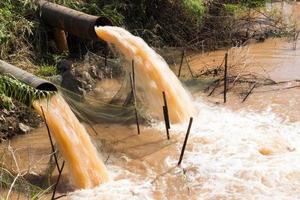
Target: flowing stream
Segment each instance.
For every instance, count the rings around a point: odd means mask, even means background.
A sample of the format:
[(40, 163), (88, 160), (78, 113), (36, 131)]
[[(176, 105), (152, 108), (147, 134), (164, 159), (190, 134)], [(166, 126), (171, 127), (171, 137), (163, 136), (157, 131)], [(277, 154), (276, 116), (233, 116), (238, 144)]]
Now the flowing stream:
[[(193, 98), (183, 87), (163, 59), (159, 56), (140, 39), (120, 28), (112, 27), (100, 27), (96, 29), (98, 36), (116, 47), (128, 61), (134, 60), (135, 64), (137, 86), (148, 92), (145, 103), (162, 120), (161, 112), (163, 104), (161, 92), (165, 91), (169, 102), (171, 121), (171, 140), (166, 139), (164, 123), (160, 122), (154, 123), (150, 126), (141, 126), (141, 135), (137, 135), (135, 125), (107, 124), (95, 124), (94, 128), (99, 134), (91, 139), (60, 96), (55, 96), (49, 101), (36, 102), (34, 106), (41, 115), (40, 106), (43, 106), (47, 121), (66, 160), (75, 188), (83, 189), (68, 193), (67, 199), (170, 199), (300, 199), (300, 94), (299, 86), (287, 90), (274, 86), (265, 86), (253, 91), (246, 102), (242, 104), (238, 95), (229, 92), (227, 104), (220, 104), (220, 94), (210, 97), (198, 91), (192, 93)], [(288, 81), (284, 86), (288, 87), (300, 78), (299, 60), (300, 50), (293, 50), (293, 45), (282, 39), (270, 39), (263, 43), (252, 44), (242, 50), (237, 50), (235, 55), (246, 54), (250, 61), (244, 65), (247, 72), (259, 74), (277, 81)], [(30, 147), (33, 156), (27, 163), (40, 159), (49, 148), (45, 126), (32, 134), (21, 136), (13, 140), (11, 146), (22, 151), (15, 151), (23, 158), (27, 157), (25, 149)], [(208, 65), (221, 64), (225, 51), (217, 51), (206, 54), (193, 55), (190, 64), (193, 70), (201, 72)], [(177, 167), (178, 159), (187, 127), (187, 119), (193, 115), (194, 120), (182, 165)], [(97, 145), (105, 159), (105, 167), (91, 140)], [(60, 184), (63, 189), (70, 183), (64, 179)], [(39, 138), (39, 144), (30, 145), (30, 141)], [(61, 188), (60, 192), (67, 192)], [(109, 172), (109, 179), (106, 168)]]

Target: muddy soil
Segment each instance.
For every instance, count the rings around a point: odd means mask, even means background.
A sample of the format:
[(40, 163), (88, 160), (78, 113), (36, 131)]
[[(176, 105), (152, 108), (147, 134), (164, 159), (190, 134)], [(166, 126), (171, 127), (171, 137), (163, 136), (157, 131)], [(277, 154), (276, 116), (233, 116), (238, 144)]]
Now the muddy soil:
[(21, 134), (26, 134), (30, 133), (30, 131), (37, 127), (42, 126), (42, 121), (41, 119), (35, 112), (32, 108), (29, 108), (13, 100), (14, 108), (10, 110), (0, 106), (0, 142), (11, 138), (14, 136)]

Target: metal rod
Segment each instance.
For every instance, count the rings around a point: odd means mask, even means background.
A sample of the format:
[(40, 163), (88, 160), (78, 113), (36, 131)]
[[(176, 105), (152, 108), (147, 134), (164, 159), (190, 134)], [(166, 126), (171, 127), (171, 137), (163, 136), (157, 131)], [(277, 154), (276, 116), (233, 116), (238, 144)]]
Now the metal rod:
[(136, 86), (135, 71), (135, 67), (134, 58), (132, 61), (132, 87), (134, 100), (135, 112), (136, 123), (138, 132), (139, 135), (140, 133), (139, 119), (138, 116), (137, 108), (136, 105), (137, 107), (136, 94)]
[(168, 114), (167, 107), (165, 106), (163, 106), (163, 112), (165, 124), (167, 136), (167, 139), (170, 140), (170, 137), (168, 123)]
[(61, 168), (61, 170), (59, 170), (59, 174), (55, 185), (54, 186), (54, 187), (51, 199), (54, 200), (56, 199), (54, 198), (55, 196), (56, 191), (59, 181), (61, 177), (61, 175), (65, 165), (65, 161), (64, 160)]
[(172, 128), (170, 126), (169, 114), (168, 110), (168, 106), (165, 92), (162, 92), (163, 95), (164, 105), (166, 108), (166, 118), (167, 116), (166, 120), (168, 129)]
[(190, 131), (193, 121), (193, 117), (191, 117), (189, 123), (189, 124), (185, 138), (181, 152), (178, 164), (178, 167), (181, 163), (184, 155), (185, 150), (189, 135)]
[(129, 74), (130, 80), (131, 90), (133, 98), (134, 106), (135, 116), (137, 128), (138, 134), (140, 134), (140, 130), (139, 121), (138, 114), (136, 106), (136, 97), (135, 92), (133, 78), (130, 72)]
[(54, 200), (55, 200), (59, 199), (68, 195), (64, 194), (62, 195), (61, 195), (57, 197), (54, 198)]
[(224, 103), (226, 103), (227, 93), (227, 76), (228, 62), (228, 52), (226, 52), (225, 55), (225, 62), (224, 77)]
[(42, 112), (42, 113), (46, 126), (48, 134), (48, 135), (50, 142), (53, 155), (55, 160), (56, 166), (58, 170), (59, 172), (60, 170), (60, 168), (58, 163), (58, 159), (56, 153), (56, 152), (53, 141), (51, 135), (50, 131), (45, 115), (44, 111), (42, 106), (40, 107)]
[(168, 141), (170, 138), (169, 129), (171, 128), (170, 125), (170, 121), (168, 109), (168, 106), (165, 92), (164, 91), (162, 92), (164, 104), (163, 108), (163, 112), (165, 124), (167, 136)]
[(220, 80), (218, 80), (215, 85), (211, 92), (210, 92), (208, 96), (211, 96), (214, 92), (220, 83)]
[(135, 64), (133, 59), (132, 62), (132, 75), (133, 87), (134, 93), (136, 91), (136, 87), (134, 86), (136, 86), (135, 79)]
[(185, 54), (184, 58), (185, 56), (185, 60), (188, 67), (190, 73), (192, 77), (193, 79), (194, 77), (194, 75), (192, 71), (188, 60)]
[(183, 63), (185, 52), (185, 50), (182, 50), (182, 53), (181, 60), (179, 68), (178, 75), (177, 74), (178, 78), (179, 78), (181, 74), (181, 71)]
[(242, 103), (245, 102), (248, 97), (252, 92), (256, 86), (257, 82), (256, 84), (255, 82), (247, 94), (242, 101)]

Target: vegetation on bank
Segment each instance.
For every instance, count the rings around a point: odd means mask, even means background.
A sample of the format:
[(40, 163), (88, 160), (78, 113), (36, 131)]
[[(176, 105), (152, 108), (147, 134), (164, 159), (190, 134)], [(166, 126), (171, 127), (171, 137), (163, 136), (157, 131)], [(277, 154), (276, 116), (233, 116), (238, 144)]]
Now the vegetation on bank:
[[(208, 50), (224, 46), (238, 44), (240, 40), (244, 41), (252, 35), (242, 35), (248, 31), (246, 27), (249, 23), (249, 19), (245, 20), (244, 14), (249, 9), (256, 8), (264, 5), (267, 0), (224, 0), (220, 1), (212, 0), (134, 0), (127, 1), (117, 0), (112, 1), (108, 0), (90, 0), (86, 1), (80, 0), (50, 0), (53, 2), (91, 14), (99, 16), (104, 16), (110, 19), (115, 25), (124, 27), (136, 35), (140, 36), (144, 39), (151, 45), (158, 48), (165, 46), (170, 46), (184, 48), (204, 49)], [(58, 73), (55, 67), (58, 62), (68, 55), (56, 53), (54, 40), (49, 33), (49, 29), (40, 19), (35, 0), (5, 0), (0, 2), (0, 59), (4, 60), (35, 74), (45, 77), (54, 75)], [(6, 93), (0, 90), (0, 105), (12, 109), (13, 107)], [(236, 22), (240, 19), (235, 16), (242, 16), (242, 21)]]
[[(209, 29), (214, 32), (213, 27), (207, 22), (213, 17), (221, 15), (231, 15), (230, 11), (241, 9), (245, 7), (255, 7), (263, 5), (266, 1), (264, 0), (253, 0), (249, 1), (227, 0), (223, 1), (207, 0), (132, 0), (128, 1), (116, 0), (115, 1), (105, 0), (100, 1), (96, 0), (83, 1), (79, 0), (52, 0), (53, 2), (64, 5), (88, 13), (109, 18), (115, 25), (125, 27), (131, 32), (144, 38), (147, 42), (156, 47), (167, 46), (175, 46), (180, 47), (192, 44), (194, 39), (203, 39), (202, 34), (207, 37), (205, 32)], [(18, 66), (25, 68), (29, 66), (34, 69), (35, 65), (55, 65), (56, 61), (53, 58), (53, 52), (45, 50), (50, 44), (45, 44), (47, 37), (47, 30), (39, 18), (34, 0), (6, 0), (0, 2), (0, 59), (7, 60)]]
[[(219, 1), (213, 0), (134, 0), (127, 1), (117, 0), (112, 1), (108, 0), (90, 0), (86, 1), (80, 0), (50, 0), (53, 2), (91, 14), (109, 18), (115, 25), (125, 27), (134, 34), (140, 36), (153, 46), (158, 47), (168, 46), (209, 50), (229, 45), (237, 45), (253, 35), (243, 34), (251, 29), (248, 26), (250, 20), (245, 13), (247, 10), (264, 6), (268, 0), (223, 0)], [(61, 58), (63, 58), (67, 55), (57, 53), (53, 47), (55, 45), (49, 34), (49, 28), (40, 21), (35, 0), (6, 0), (0, 2), (0, 59), (5, 60), (17, 66), (41, 76), (51, 76), (57, 74), (55, 66)], [(235, 16), (242, 16), (241, 21)]]

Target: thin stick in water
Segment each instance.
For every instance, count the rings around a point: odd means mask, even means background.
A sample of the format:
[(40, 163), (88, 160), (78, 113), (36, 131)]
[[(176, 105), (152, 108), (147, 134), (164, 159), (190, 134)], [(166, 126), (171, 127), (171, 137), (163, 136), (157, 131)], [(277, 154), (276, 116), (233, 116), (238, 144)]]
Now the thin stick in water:
[(167, 139), (170, 140), (170, 136), (169, 132), (168, 121), (167, 123), (168, 119), (168, 114), (167, 107), (165, 106), (163, 106), (163, 112), (165, 124), (167, 136)]
[(133, 59), (132, 61), (132, 75), (133, 89), (134, 93), (136, 90), (135, 76), (135, 64)]
[[(138, 134), (140, 134), (140, 130), (139, 121), (138, 114), (136, 106), (136, 95), (135, 90), (134, 79), (135, 81), (134, 72), (134, 65), (133, 63), (132, 70), (132, 76), (130, 72), (129, 74), (130, 81), (132, 96), (133, 96), (134, 108), (136, 122)], [(134, 62), (135, 61), (131, 62), (134, 63)]]
[(48, 134), (48, 135), (50, 142), (52, 150), (52, 151), (55, 161), (58, 171), (60, 171), (60, 168), (58, 163), (58, 159), (56, 153), (56, 152), (53, 141), (51, 135), (50, 131), (45, 115), (44, 111), (42, 106), (41, 105), (41, 109), (43, 116), (46, 126)]
[(193, 79), (194, 77), (194, 75), (189, 63), (188, 59), (187, 58), (185, 54), (184, 58), (185, 56), (185, 60), (188, 67), (190, 73), (192, 77)]
[(212, 90), (209, 94), (208, 96), (211, 96), (219, 85), (220, 84), (220, 80), (218, 80), (215, 84), (214, 88)]
[(172, 128), (170, 126), (169, 114), (168, 110), (168, 106), (165, 92), (162, 92), (163, 96), (164, 104), (166, 112), (166, 121), (168, 129)]
[(179, 167), (181, 163), (184, 155), (185, 150), (189, 135), (190, 131), (193, 121), (193, 117), (191, 117), (189, 123), (189, 124), (185, 138), (181, 152), (178, 164)]
[(170, 138), (169, 130), (170, 128), (170, 122), (169, 117), (168, 106), (165, 92), (163, 92), (162, 91), (164, 104), (163, 109), (163, 113), (165, 124), (167, 136), (168, 141)]
[(61, 168), (60, 168), (58, 177), (55, 185), (54, 186), (54, 187), (51, 199), (53, 200), (56, 199), (55, 196), (56, 191), (59, 181), (61, 177), (61, 175), (65, 165), (65, 161), (63, 161)]
[(227, 75), (228, 61), (228, 52), (226, 52), (225, 55), (225, 62), (224, 77), (224, 103), (226, 103), (227, 99)]
[(256, 86), (257, 85), (255, 82), (247, 94), (242, 101), (242, 103), (245, 102), (248, 97), (252, 92)]
[(179, 78), (181, 74), (181, 71), (182, 67), (185, 54), (185, 50), (182, 50), (181, 60), (179, 68), (178, 75), (177, 74), (178, 78)]
[(61, 195), (57, 197), (54, 198), (54, 200), (55, 200), (59, 199), (68, 195), (64, 194), (62, 195)]

